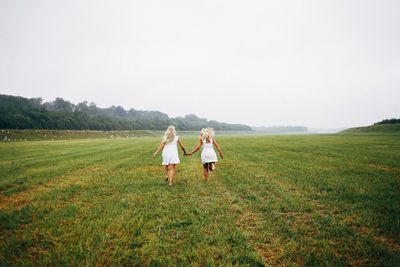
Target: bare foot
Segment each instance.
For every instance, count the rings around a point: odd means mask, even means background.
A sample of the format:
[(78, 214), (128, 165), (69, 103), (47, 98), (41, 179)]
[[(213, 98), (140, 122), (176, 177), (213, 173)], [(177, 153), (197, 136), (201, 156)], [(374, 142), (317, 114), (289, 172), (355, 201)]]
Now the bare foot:
[(214, 171), (215, 169), (215, 164), (213, 162), (211, 165), (211, 170)]

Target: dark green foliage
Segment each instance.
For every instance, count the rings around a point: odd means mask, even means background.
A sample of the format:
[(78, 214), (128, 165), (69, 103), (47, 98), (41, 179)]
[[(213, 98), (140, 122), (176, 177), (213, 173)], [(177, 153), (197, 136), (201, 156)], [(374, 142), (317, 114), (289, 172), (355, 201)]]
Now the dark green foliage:
[(89, 104), (85, 101), (76, 105), (61, 98), (56, 98), (56, 100), (42, 104), (42, 99), (38, 98), (26, 99), (28, 98), (6, 95), (0, 95), (0, 129), (47, 129), (70, 130), (164, 130), (171, 124), (176, 126), (177, 130), (199, 130), (204, 127), (212, 127), (216, 130), (252, 130), (247, 125), (221, 123), (200, 118), (193, 114), (187, 115), (185, 117), (169, 118), (167, 114), (157, 111), (143, 111), (132, 109), (126, 111), (122, 106), (112, 106), (108, 108), (98, 108), (94, 102)]
[(392, 118), (393, 119), (386, 119), (376, 123), (373, 125), (382, 124), (395, 124), (400, 123), (400, 119), (396, 119)]

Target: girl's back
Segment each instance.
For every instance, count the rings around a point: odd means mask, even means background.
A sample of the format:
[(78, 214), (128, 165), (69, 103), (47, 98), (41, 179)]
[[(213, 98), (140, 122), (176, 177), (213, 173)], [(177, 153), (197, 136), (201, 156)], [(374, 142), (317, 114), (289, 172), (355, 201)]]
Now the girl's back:
[(213, 149), (213, 141), (212, 139), (206, 140), (208, 139), (202, 139), (202, 148), (204, 149), (209, 148)]
[(213, 162), (217, 162), (218, 161), (217, 156), (213, 148), (213, 140), (211, 139), (208, 140), (208, 143), (206, 139), (202, 139), (202, 147), (203, 149), (201, 154), (201, 158), (202, 164)]
[(170, 142), (166, 142), (165, 146), (164, 146), (162, 154), (163, 160), (163, 165), (175, 164), (179, 164), (180, 162), (178, 154), (177, 143), (179, 138), (178, 136), (174, 136), (176, 137)]

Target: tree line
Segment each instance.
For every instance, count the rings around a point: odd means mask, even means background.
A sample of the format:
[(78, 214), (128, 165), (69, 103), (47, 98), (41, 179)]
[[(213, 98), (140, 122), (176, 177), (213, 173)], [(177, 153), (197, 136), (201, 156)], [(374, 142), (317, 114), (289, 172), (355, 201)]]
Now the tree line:
[(205, 127), (211, 127), (217, 130), (252, 130), (249, 126), (238, 124), (229, 124), (200, 118), (193, 114), (187, 115), (183, 117), (171, 118), (166, 114), (158, 111), (147, 111), (131, 109), (127, 110), (120, 106), (113, 106), (106, 108), (97, 107), (95, 103), (86, 101), (76, 104), (74, 104), (61, 98), (57, 98), (53, 101), (43, 103), (43, 99), (39, 97), (30, 99), (18, 96), (4, 95), (0, 95), (0, 129), (37, 129), (72, 130), (164, 130), (170, 125), (175, 125), (177, 130), (199, 130)]
[(400, 119), (396, 119), (392, 118), (393, 119), (386, 119), (376, 123), (374, 123), (374, 125), (385, 124), (395, 124), (400, 123)]

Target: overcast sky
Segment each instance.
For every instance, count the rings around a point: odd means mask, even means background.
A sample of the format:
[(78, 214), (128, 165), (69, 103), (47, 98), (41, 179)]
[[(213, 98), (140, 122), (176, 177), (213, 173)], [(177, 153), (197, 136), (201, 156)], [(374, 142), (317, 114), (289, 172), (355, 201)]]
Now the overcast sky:
[(187, 1), (98, 1), (60, 1), (0, 0), (0, 93), (28, 97), (42, 97), (46, 102), (61, 97), (76, 104), (85, 100), (96, 103), (100, 108), (119, 104), (126, 109), (159, 110), (173, 117), (193, 113), (199, 116), (220, 121), (258, 126), (283, 125), (299, 125), (317, 128), (332, 128), (368, 125), (386, 118), (400, 118), (400, 1), (369, 0), (261, 1)]

